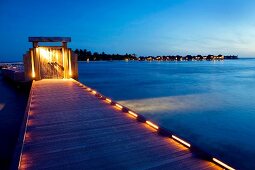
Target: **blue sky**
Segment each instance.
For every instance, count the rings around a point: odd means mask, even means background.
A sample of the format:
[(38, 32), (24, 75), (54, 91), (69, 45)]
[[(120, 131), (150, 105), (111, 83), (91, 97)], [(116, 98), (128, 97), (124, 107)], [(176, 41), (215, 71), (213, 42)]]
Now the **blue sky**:
[(165, 55), (169, 54), (173, 55), (202, 54), (235, 54), (246, 57), (255, 57), (255, 1), (251, 0), (142, 0), (77, 0), (67, 1), (53, 0), (49, 1), (31, 0), (1, 0), (0, 5), (0, 20), (1, 24), (0, 29), (1, 40), (0, 55), (0, 61), (13, 60), (22, 60), (22, 55), (31, 45), (27, 40), (27, 36), (68, 36), (72, 37), (71, 48), (80, 48), (94, 51), (110, 53), (135, 53), (139, 55)]

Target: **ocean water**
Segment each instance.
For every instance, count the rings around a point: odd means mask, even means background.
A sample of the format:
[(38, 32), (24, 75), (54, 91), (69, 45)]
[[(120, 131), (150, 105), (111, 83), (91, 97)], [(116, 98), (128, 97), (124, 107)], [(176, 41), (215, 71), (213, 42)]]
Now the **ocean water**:
[(3, 80), (3, 78), (0, 73), (0, 169), (2, 170), (9, 169), (16, 144), (19, 133), (20, 128), (23, 118), (27, 102), (28, 97), (29, 89), (23, 89), (19, 86), (14, 85), (11, 83)]
[(254, 157), (255, 153), (255, 59), (240, 59), (238, 60), (212, 61), (175, 62), (79, 62), (79, 80), (85, 84), (97, 90), (103, 94), (119, 102), (168, 129), (174, 132), (179, 136), (198, 146), (223, 161), (238, 169), (255, 169)]

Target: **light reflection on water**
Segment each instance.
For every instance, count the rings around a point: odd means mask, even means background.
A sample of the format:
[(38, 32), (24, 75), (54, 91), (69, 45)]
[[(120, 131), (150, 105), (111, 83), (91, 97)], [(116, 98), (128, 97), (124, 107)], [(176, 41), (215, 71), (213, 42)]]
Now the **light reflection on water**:
[(255, 154), (255, 149), (253, 145), (255, 142), (255, 111), (255, 60), (230, 60), (222, 62), (101, 62), (79, 63), (79, 77), (80, 81), (96, 89), (103, 94), (116, 100), (142, 114), (179, 135), (198, 145), (203, 149), (216, 154), (217, 157), (239, 169), (255, 169), (253, 161)]
[[(216, 94), (196, 94), (192, 95), (172, 96), (166, 97), (162, 97), (152, 98), (133, 100), (128, 100), (118, 101), (125, 106), (129, 107), (130, 109), (135, 110), (141, 114), (145, 114), (156, 115), (167, 113), (173, 113), (179, 111), (183, 111), (181, 112), (186, 113), (189, 111), (198, 111), (205, 110), (209, 111), (215, 109), (215, 107), (220, 108), (224, 107), (222, 99)], [(201, 106), (206, 106), (206, 108), (202, 108)], [(202, 99), (207, 98), (207, 101)]]
[(1, 103), (0, 104), (0, 112), (5, 106), (5, 104)]

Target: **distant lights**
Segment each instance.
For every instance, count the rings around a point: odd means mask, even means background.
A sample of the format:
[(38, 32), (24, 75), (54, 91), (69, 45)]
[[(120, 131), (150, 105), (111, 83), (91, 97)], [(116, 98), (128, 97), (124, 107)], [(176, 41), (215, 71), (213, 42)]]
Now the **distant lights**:
[(229, 169), (230, 170), (235, 170), (235, 169), (231, 167), (226, 164), (215, 158), (213, 158), (213, 161), (225, 168)]
[(94, 90), (92, 90), (93, 95), (94, 94), (96, 94), (98, 93)]
[(190, 148), (192, 146), (190, 144), (183, 140), (174, 135), (172, 135), (172, 138), (182, 144)]

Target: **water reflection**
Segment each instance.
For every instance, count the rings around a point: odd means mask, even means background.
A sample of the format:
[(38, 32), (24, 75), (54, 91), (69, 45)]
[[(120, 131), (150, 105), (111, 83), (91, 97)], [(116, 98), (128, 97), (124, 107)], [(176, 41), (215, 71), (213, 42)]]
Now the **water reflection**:
[(1, 103), (0, 104), (0, 111), (4, 109), (3, 108), (5, 107), (5, 104)]
[(216, 107), (220, 109), (220, 107), (223, 107), (223, 101), (220, 95), (221, 94), (206, 93), (208, 94), (181, 95), (179, 96), (160, 97), (132, 100), (124, 100), (118, 101), (122, 104), (140, 113), (145, 114), (143, 113), (149, 114), (147, 113), (156, 114), (165, 113), (167, 112), (171, 114), (172, 113), (181, 113), (179, 112), (186, 113), (188, 113), (183, 111), (202, 111), (200, 110), (207, 111), (214, 110)]

